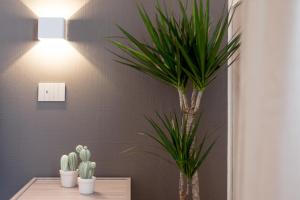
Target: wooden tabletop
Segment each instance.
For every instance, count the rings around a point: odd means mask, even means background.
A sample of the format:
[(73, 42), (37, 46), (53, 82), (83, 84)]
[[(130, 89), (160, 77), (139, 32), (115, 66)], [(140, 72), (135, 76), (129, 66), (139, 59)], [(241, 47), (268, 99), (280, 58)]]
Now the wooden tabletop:
[(131, 178), (97, 178), (95, 185), (95, 193), (92, 195), (80, 195), (78, 189), (79, 188), (65, 188), (61, 187), (59, 178), (33, 178), (30, 182), (23, 187), (11, 200), (95, 200), (93, 199), (102, 200), (131, 200)]

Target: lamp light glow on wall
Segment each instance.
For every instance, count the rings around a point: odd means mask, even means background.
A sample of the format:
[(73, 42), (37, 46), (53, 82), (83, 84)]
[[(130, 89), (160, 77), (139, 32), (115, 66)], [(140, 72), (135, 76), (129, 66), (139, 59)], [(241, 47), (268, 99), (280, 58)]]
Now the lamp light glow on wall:
[(38, 40), (51, 39), (65, 39), (66, 37), (66, 23), (64, 18), (45, 17), (42, 17), (38, 19)]

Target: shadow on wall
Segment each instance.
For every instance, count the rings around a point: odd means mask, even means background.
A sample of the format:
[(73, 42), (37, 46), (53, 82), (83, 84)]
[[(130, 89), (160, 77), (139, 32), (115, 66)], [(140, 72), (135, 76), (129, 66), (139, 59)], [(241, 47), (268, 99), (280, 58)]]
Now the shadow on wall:
[[(119, 36), (120, 32), (116, 26), (116, 24), (121, 24), (133, 33), (146, 41), (146, 31), (143, 27), (142, 22), (138, 17), (138, 13), (136, 7), (136, 2), (131, 0), (122, 0), (122, 4), (117, 0), (90, 0), (68, 20), (68, 40), (75, 49), (98, 69), (109, 84), (110, 90), (114, 90), (114, 93), (121, 96), (110, 98), (110, 101), (115, 101), (116, 109), (121, 110), (119, 111), (126, 110), (127, 105), (123, 103), (131, 101), (133, 106), (132, 109), (142, 111), (149, 103), (149, 101), (155, 101), (160, 99), (154, 98), (156, 99), (147, 98), (146, 101), (140, 101), (140, 96), (147, 96), (156, 91), (152, 88), (162, 87), (161, 83), (151, 78), (128, 67), (119, 64), (114, 61), (115, 57), (108, 50), (118, 50), (110, 43), (109, 38), (112, 36)], [(154, 7), (154, 2), (150, 1), (140, 1), (148, 8), (152, 11)], [(154, 102), (157, 106), (156, 110), (164, 110), (164, 108), (170, 106), (159, 102)], [(134, 93), (131, 92), (131, 96), (126, 95), (126, 91), (117, 91), (124, 88), (130, 88)], [(171, 91), (169, 96), (167, 93), (166, 96), (175, 97)], [(170, 88), (163, 85), (163, 89)]]
[[(9, 114), (6, 112), (6, 108), (9, 107), (4, 98), (8, 96), (11, 93), (2, 93), (4, 89), (10, 87), (12, 92), (15, 92), (16, 85), (17, 83), (15, 78), (9, 77), (4, 77), (5, 72), (21, 57), (37, 43), (34, 41), (35, 35), (36, 16), (23, 4), (18, 0), (11, 0), (9, 1), (1, 1), (0, 12), (0, 24), (1, 28), (0, 35), (0, 71), (1, 77), (0, 81), (1, 93), (0, 103), (1, 111), (0, 126), (2, 130), (9, 126), (14, 127), (15, 131), (19, 131), (18, 127), (20, 124), (18, 120), (10, 120), (10, 122), (4, 119), (17, 117), (17, 113)], [(18, 169), (14, 166), (18, 166), (18, 157), (17, 155), (21, 150), (18, 142), (21, 136), (12, 134), (13, 130), (10, 132), (5, 132), (1, 131), (0, 136), (1, 145), (0, 146), (0, 157), (3, 158), (3, 164), (0, 171), (0, 176), (4, 177), (5, 181), (0, 181), (0, 199), (8, 199), (8, 195), (14, 193), (16, 189), (21, 187), (24, 183), (16, 181), (22, 176), (26, 179), (31, 178), (24, 173), (24, 169)], [(9, 102), (16, 102), (16, 99), (9, 99)], [(16, 155), (14, 152), (18, 152)], [(12, 153), (12, 148), (14, 148)]]
[(35, 34), (36, 22), (34, 14), (23, 4), (20, 1), (15, 0), (11, 1), (4, 1), (0, 3), (5, 5), (0, 5), (0, 11), (1, 15), (5, 15), (8, 17), (4, 18), (0, 17), (1, 30), (0, 33), (0, 73), (4, 71), (11, 65), (19, 58), (31, 48), (34, 46), (35, 42), (34, 43)]
[[(119, 7), (115, 7), (116, 1), (107, 1), (103, 0), (99, 1), (92, 0), (78, 11), (77, 13), (72, 16), (68, 22), (69, 31), (68, 32), (68, 39), (75, 48), (84, 56), (97, 67), (104, 71), (102, 72), (108, 76), (111, 74), (122, 71), (124, 67), (119, 65), (117, 68), (115, 63), (112, 59), (112, 54), (106, 50), (113, 48), (108, 39), (111, 36), (120, 34), (115, 25), (120, 22), (131, 30), (135, 30), (139, 35), (144, 36), (141, 32), (139, 24), (132, 23), (132, 19), (136, 19), (136, 13), (132, 12), (126, 13), (126, 19), (124, 19), (124, 13), (127, 9), (129, 11), (136, 10), (131, 0), (126, 0), (122, 1), (122, 12)], [(128, 68), (125, 67), (124, 71), (127, 71)], [(94, 14), (96, 10), (97, 14)]]

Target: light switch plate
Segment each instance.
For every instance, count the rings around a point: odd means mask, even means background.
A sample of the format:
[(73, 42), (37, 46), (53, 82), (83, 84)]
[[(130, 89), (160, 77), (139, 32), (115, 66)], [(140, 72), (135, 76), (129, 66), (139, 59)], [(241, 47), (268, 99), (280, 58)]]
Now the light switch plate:
[(39, 83), (38, 86), (38, 101), (41, 102), (64, 102), (65, 100), (65, 83)]

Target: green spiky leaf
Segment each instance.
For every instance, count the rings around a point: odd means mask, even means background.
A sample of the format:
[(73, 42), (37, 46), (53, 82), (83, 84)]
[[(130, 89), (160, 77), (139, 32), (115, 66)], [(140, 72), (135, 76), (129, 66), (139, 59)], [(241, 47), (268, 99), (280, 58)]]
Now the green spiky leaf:
[(190, 131), (186, 132), (187, 128), (186, 129), (187, 123), (184, 119), (182, 123), (180, 123), (176, 114), (170, 116), (157, 114), (158, 122), (152, 119), (148, 118), (147, 119), (153, 129), (153, 133), (146, 133), (144, 134), (160, 145), (166, 153), (168, 153), (174, 161), (181, 172), (190, 180), (196, 172), (203, 163), (211, 151), (215, 144), (216, 140), (209, 142), (206, 136), (201, 139), (199, 143), (197, 143), (196, 136), (199, 124), (199, 119)]

